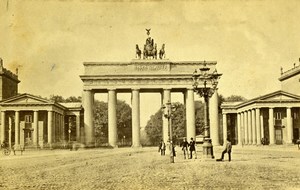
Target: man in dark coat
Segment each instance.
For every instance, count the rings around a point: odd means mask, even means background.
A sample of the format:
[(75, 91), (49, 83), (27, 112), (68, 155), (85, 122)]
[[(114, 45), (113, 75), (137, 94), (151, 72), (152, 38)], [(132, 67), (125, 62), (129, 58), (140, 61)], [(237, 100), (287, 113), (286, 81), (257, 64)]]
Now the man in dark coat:
[(163, 157), (165, 154), (166, 146), (163, 140), (161, 140), (161, 143), (160, 141), (158, 152), (160, 152)]
[(190, 159), (192, 159), (193, 151), (195, 151), (195, 155), (196, 157), (195, 143), (195, 142), (192, 137), (191, 140), (189, 144), (190, 148), (189, 150), (190, 152)]
[(184, 138), (182, 143), (181, 144), (182, 149), (184, 154), (184, 158), (185, 160), (187, 156), (188, 158), (188, 148), (189, 144), (186, 139), (187, 138)]

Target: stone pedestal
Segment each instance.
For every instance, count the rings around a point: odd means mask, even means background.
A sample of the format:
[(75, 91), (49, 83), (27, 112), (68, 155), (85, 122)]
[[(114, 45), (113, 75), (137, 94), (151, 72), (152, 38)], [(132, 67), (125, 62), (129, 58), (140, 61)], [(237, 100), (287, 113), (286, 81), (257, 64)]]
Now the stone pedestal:
[(210, 138), (206, 138), (204, 139), (203, 148), (203, 158), (210, 159), (214, 159), (213, 151), (213, 147), (211, 141), (211, 139)]

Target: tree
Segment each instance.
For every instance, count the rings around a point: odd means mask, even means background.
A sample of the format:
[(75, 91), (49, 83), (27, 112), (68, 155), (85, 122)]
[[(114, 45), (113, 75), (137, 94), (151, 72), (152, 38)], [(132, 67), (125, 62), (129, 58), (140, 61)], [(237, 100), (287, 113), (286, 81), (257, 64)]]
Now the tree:
[(226, 102), (235, 102), (242, 101), (246, 101), (247, 99), (241, 96), (237, 95), (232, 95), (226, 98), (225, 99)]
[(151, 144), (156, 145), (159, 143), (162, 138), (162, 114), (161, 110), (158, 110), (154, 115), (150, 116), (150, 120), (147, 123), (146, 128), (145, 126), (145, 131), (148, 137)]
[(81, 96), (75, 97), (76, 96), (71, 96), (67, 98), (66, 97), (65, 102), (69, 103), (67, 102), (81, 102), (82, 99)]
[(51, 95), (50, 98), (50, 100), (56, 102), (60, 103), (64, 103), (65, 101), (65, 100), (62, 96), (58, 95)]

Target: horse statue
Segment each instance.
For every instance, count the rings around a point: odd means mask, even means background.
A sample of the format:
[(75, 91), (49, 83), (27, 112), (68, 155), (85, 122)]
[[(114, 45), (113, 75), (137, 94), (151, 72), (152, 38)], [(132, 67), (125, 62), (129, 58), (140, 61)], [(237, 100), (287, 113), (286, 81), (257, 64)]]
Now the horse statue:
[(138, 44), (136, 44), (136, 58), (141, 59), (141, 54), (142, 52), (139, 48)]
[(159, 58), (161, 59), (165, 58), (165, 52), (164, 47), (165, 49), (165, 44), (163, 44), (162, 47), (159, 52)]
[(146, 40), (146, 44), (144, 45), (143, 58), (144, 59), (150, 58), (152, 57), (153, 59), (157, 59), (157, 46), (158, 45), (154, 44), (154, 40), (152, 39), (150, 38), (152, 37), (148, 37)]

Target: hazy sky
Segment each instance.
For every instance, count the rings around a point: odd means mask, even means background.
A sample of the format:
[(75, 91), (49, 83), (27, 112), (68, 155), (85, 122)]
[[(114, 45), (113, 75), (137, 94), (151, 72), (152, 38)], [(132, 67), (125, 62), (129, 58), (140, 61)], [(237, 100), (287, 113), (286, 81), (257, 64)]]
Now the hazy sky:
[(225, 96), (234, 94), (243, 96), (249, 99), (281, 89), (278, 79), (280, 75), (280, 69), (281, 65), (284, 71), (293, 67), (293, 63), (299, 65), (300, 49), (300, 26), (299, 22), (300, 14), (300, 1), (294, 0), (261, 0), (257, 1), (237, 0), (171, 1), (115, 2), (89, 0), (0, 0), (0, 56), (4, 61), (4, 66), (14, 71), (19, 67), (19, 93), (28, 93), (48, 97), (52, 94), (57, 94), (65, 97), (74, 96), (81, 96), (82, 83), (78, 75), (83, 74), (83, 61), (129, 61), (135, 57), (135, 44), (143, 45), (146, 38), (145, 28), (151, 28), (151, 36), (160, 47), (162, 43), (166, 44), (166, 56), (172, 61), (188, 60), (209, 61), (217, 61), (218, 72), (224, 73), (219, 83), (219, 93)]

